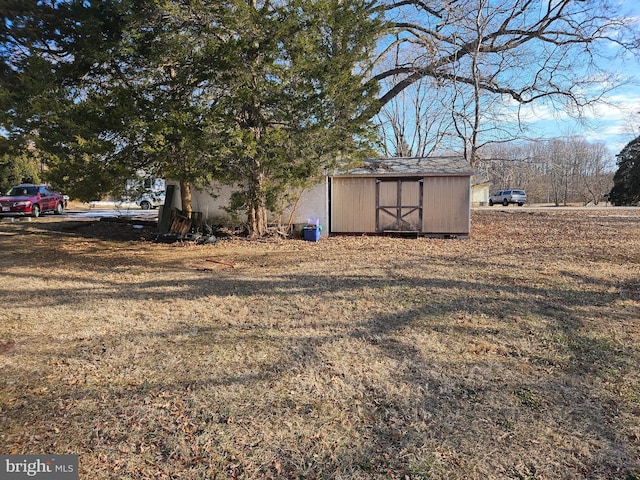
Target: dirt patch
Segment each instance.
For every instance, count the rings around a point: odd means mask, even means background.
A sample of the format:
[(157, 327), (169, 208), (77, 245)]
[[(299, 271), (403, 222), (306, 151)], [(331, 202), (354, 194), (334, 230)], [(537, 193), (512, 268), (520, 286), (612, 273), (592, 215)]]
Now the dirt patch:
[(255, 243), (233, 238), (213, 245), (155, 244), (131, 226), (94, 223), (53, 227), (46, 223), (0, 224), (0, 345), (11, 345), (0, 356), (0, 451), (7, 453), (80, 453), (80, 478), (105, 479), (299, 478), (412, 479), (549, 478), (640, 479), (640, 214), (635, 210), (525, 212), (512, 208), (474, 211), (469, 240), (409, 239), (378, 237), (333, 237), (316, 242), (271, 239)]

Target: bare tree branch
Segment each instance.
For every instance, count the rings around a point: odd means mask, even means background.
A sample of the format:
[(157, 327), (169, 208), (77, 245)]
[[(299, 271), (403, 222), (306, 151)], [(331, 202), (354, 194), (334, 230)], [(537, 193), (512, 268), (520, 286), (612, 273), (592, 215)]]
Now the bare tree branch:
[[(545, 97), (557, 95), (571, 97), (569, 86), (572, 80), (568, 74), (562, 83), (552, 79), (564, 69), (564, 64), (550, 62), (553, 57), (571, 51), (574, 58), (583, 54), (588, 62), (592, 62), (598, 46), (610, 41), (624, 48), (632, 48), (638, 42), (625, 19), (614, 16), (611, 8), (606, 0), (585, 2), (578, 0), (562, 0), (556, 1), (526, 0), (492, 3), (483, 6), (483, 13), (478, 8), (478, 2), (459, 2), (455, 0), (443, 0), (428, 3), (418, 0), (405, 1), (384, 3), (384, 9), (395, 13), (402, 18), (411, 16), (412, 22), (398, 21), (389, 24), (389, 32), (397, 37), (396, 45), (407, 44), (422, 45), (421, 60), (430, 59), (428, 63), (414, 63), (376, 72), (372, 79), (379, 81), (393, 77), (399, 80), (380, 95), (380, 106), (384, 105), (406, 88), (425, 77), (454, 82), (470, 83), (472, 75), (452, 74), (453, 70), (462, 72), (467, 58), (475, 52), (488, 58), (509, 53), (514, 59), (521, 58), (522, 68), (539, 64), (540, 68), (532, 75), (522, 76), (518, 79), (519, 87), (504, 84), (504, 80), (481, 83), (481, 87), (491, 93), (508, 96), (521, 103), (530, 103)], [(487, 23), (480, 36), (472, 24), (475, 13), (483, 14)], [(537, 64), (525, 56), (535, 53)], [(504, 77), (510, 72), (504, 71), (502, 76), (493, 75), (494, 78)], [(575, 71), (575, 80), (579, 79), (579, 72)], [(388, 55), (387, 49), (380, 55)]]
[[(391, 20), (381, 45), (391, 45), (379, 53), (371, 78), (380, 84), (379, 108), (402, 108), (396, 100), (406, 91), (425, 88), (421, 81), (428, 78), (441, 87), (432, 91), (432, 95), (443, 95), (441, 115), (451, 115), (453, 119), (453, 132), (461, 138), (472, 158), (487, 141), (503, 141), (509, 134), (503, 127), (496, 112), (508, 105), (519, 120), (519, 111), (513, 111), (513, 104), (522, 106), (541, 102), (565, 109), (574, 116), (581, 117), (583, 109), (599, 101), (617, 85), (611, 82), (613, 74), (605, 70), (602, 60), (612, 56), (612, 51), (632, 51), (640, 44), (638, 32), (633, 27), (633, 19), (619, 15), (612, 0), (474, 0), (432, 0), (427, 6), (425, 0), (378, 1), (380, 5)], [(518, 135), (523, 128), (521, 123), (512, 135)]]

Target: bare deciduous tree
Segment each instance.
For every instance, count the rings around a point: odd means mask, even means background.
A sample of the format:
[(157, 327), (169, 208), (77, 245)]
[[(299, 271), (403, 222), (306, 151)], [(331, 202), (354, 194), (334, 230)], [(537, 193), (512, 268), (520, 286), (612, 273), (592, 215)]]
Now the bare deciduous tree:
[(508, 188), (521, 188), (525, 189), (531, 202), (552, 203), (557, 206), (571, 203), (598, 204), (612, 186), (613, 168), (612, 155), (602, 142), (589, 142), (584, 137), (572, 136), (571, 137), (513, 143), (485, 147), (481, 152), (484, 159), (478, 162), (478, 167), (494, 185), (495, 189)]
[[(409, 157), (417, 156), (424, 157), (442, 147), (445, 142), (445, 137), (451, 126), (451, 117), (442, 114), (443, 98), (449, 97), (451, 102), (451, 90), (443, 88), (434, 78), (421, 78), (410, 87), (400, 92), (385, 105), (381, 109), (376, 118), (382, 140), (382, 146), (386, 156)], [(394, 84), (400, 81), (400, 77), (394, 76), (381, 80), (383, 89), (392, 88)], [(386, 59), (388, 64), (391, 59), (393, 64), (389, 68), (399, 65), (404, 61), (401, 57), (400, 49), (396, 48), (393, 58)]]
[[(616, 74), (604, 70), (599, 60), (612, 52), (611, 44), (623, 50), (637, 47), (637, 36), (632, 27), (632, 19), (617, 14), (615, 2), (607, 0), (472, 0), (464, 2), (457, 0), (380, 0), (377, 5), (385, 10), (392, 23), (374, 78), (385, 88), (380, 97), (380, 106), (386, 107), (403, 92), (427, 78), (433, 80), (437, 85), (450, 87), (456, 102), (444, 103), (452, 108), (458, 134), (464, 137), (470, 162), (477, 163), (476, 154), (484, 141), (518, 137), (518, 131), (498, 132), (493, 128), (501, 123), (492, 121), (489, 113), (498, 111), (511, 104), (516, 114), (518, 106), (539, 102), (546, 102), (579, 117), (584, 107), (598, 101), (621, 81)], [(382, 59), (390, 55), (397, 59), (390, 68)], [(492, 128), (482, 129), (487, 120)], [(442, 94), (444, 89), (436, 89), (434, 93)]]

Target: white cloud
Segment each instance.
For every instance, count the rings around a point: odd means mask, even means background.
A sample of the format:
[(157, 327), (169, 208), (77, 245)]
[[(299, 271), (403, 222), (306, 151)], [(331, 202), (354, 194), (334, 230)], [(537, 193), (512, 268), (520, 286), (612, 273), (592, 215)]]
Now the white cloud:
[[(527, 105), (519, 107), (513, 102), (504, 108), (503, 115), (515, 122), (519, 119), (528, 126), (529, 134), (539, 138), (550, 138), (568, 135), (578, 135), (583, 136), (590, 141), (605, 143), (613, 155), (617, 153), (637, 134), (640, 124), (634, 126), (633, 115), (640, 113), (640, 94), (633, 90), (629, 89), (619, 91), (606, 97), (604, 101), (584, 110), (582, 121), (578, 121), (561, 108), (554, 108), (553, 104)], [(636, 134), (632, 133), (635, 127)]]

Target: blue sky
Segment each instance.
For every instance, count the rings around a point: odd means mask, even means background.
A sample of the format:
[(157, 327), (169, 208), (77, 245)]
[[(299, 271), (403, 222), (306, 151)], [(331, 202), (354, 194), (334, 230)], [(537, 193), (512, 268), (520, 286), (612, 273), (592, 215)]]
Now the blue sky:
[[(573, 84), (572, 93), (584, 99), (596, 98), (606, 92), (599, 103), (581, 111), (581, 121), (571, 117), (562, 104), (562, 96), (549, 97), (531, 104), (521, 105), (506, 95), (497, 99), (491, 95), (486, 95), (484, 108), (486, 113), (479, 143), (503, 140), (508, 138), (529, 139), (547, 139), (574, 136), (581, 136), (592, 142), (604, 143), (611, 153), (611, 164), (615, 166), (615, 157), (629, 141), (640, 135), (640, 46), (636, 52), (627, 52), (623, 57), (621, 47), (611, 40), (608, 45), (603, 41), (592, 46), (592, 52), (601, 59), (600, 69), (606, 72), (611, 72), (615, 80), (594, 68), (581, 57), (566, 57), (567, 62), (562, 63), (553, 76), (554, 82), (559, 82), (561, 90), (568, 87), (561, 79), (575, 76), (582, 80)], [(403, 134), (414, 154), (423, 154), (415, 151), (417, 145), (415, 124), (419, 123), (423, 127), (421, 133), (424, 138), (429, 126), (436, 124), (441, 105), (430, 106), (429, 101), (432, 87), (427, 81), (424, 93), (418, 96), (422, 102), (419, 107), (426, 111), (420, 121), (416, 123), (417, 99), (408, 88), (407, 99), (400, 97), (389, 104), (387, 109), (404, 128)], [(513, 74), (515, 89), (527, 86), (526, 75), (538, 75), (547, 57), (543, 53), (539, 59), (533, 59), (528, 65), (503, 70), (503, 80), (508, 81)], [(640, 32), (640, 0), (608, 0), (615, 3), (635, 31)], [(390, 154), (395, 151), (395, 137), (388, 128), (389, 138), (393, 139), (387, 142)], [(523, 48), (522, 55), (531, 55), (539, 45), (532, 41), (530, 48)], [(400, 9), (397, 13), (399, 21), (413, 21), (410, 15), (405, 19)], [(438, 147), (458, 149), (461, 145), (445, 143)], [(437, 141), (433, 138), (426, 138), (423, 143), (428, 147)], [(409, 49), (406, 57), (411, 59), (414, 52)], [(442, 97), (446, 99), (449, 92), (445, 88)], [(608, 31), (612, 38), (619, 32)], [(430, 107), (435, 111), (436, 115), (429, 114)], [(495, 66), (489, 63), (489, 72)], [(556, 60), (566, 60), (559, 55)], [(599, 54), (610, 58), (605, 60)]]
[(626, 84), (607, 94), (599, 104), (585, 110), (582, 121), (578, 121), (561, 110), (555, 110), (548, 106), (525, 106), (521, 111), (521, 116), (531, 130), (531, 134), (537, 137), (550, 138), (561, 136), (580, 135), (594, 142), (604, 142), (613, 154), (617, 154), (628, 142), (640, 134), (640, 78), (640, 66), (636, 63), (627, 65), (636, 84)]
[[(640, 134), (640, 51), (637, 51), (635, 58), (631, 55), (610, 64), (605, 65), (606, 68), (618, 72), (622, 77), (626, 77), (627, 81), (618, 85), (610, 93), (606, 94), (601, 103), (584, 111), (584, 122), (578, 122), (563, 112), (546, 106), (528, 106), (521, 109), (521, 114), (530, 128), (533, 135), (546, 138), (568, 135), (580, 135), (591, 141), (600, 141), (605, 143), (614, 156), (631, 140)], [(624, 0), (620, 2), (623, 10), (636, 19), (636, 28), (640, 28), (640, 2), (636, 0)]]

